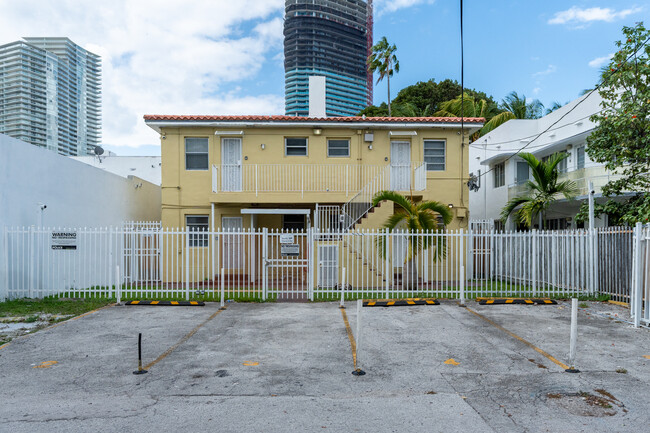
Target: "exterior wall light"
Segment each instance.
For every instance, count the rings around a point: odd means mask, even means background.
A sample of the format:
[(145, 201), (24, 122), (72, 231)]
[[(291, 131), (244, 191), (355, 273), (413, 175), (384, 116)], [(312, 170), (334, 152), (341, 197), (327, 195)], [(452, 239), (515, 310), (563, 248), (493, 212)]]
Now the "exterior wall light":
[(261, 145), (261, 149), (264, 150), (265, 149), (265, 145), (263, 142)]
[(451, 209), (455, 206), (451, 203), (447, 205), (449, 206), (448, 207)]
[(373, 147), (371, 143), (369, 146), (368, 144), (368, 149), (371, 150), (373, 149)]
[(317, 128), (313, 129), (314, 136), (315, 135), (321, 135), (322, 131), (320, 128)]

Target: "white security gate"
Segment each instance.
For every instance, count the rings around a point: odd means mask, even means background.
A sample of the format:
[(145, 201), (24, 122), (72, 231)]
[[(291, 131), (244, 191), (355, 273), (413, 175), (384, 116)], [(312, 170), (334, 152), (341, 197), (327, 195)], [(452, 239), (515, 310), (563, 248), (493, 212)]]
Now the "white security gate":
[(222, 138), (221, 148), (222, 166), (222, 190), (229, 192), (242, 190), (242, 145), (241, 138)]
[(411, 189), (411, 177), (410, 173), (411, 161), (411, 149), (410, 142), (406, 141), (391, 141), (391, 161), (390, 165), (391, 169), (391, 190), (396, 191), (407, 191)]
[(311, 297), (311, 279), (313, 274), (311, 270), (311, 235), (307, 232), (266, 232), (263, 236), (262, 260), (263, 264), (263, 288), (265, 296), (269, 296), (282, 300), (306, 300)]
[(339, 279), (338, 268), (339, 270), (339, 249), (338, 245), (318, 245), (318, 288), (333, 288), (337, 286)]

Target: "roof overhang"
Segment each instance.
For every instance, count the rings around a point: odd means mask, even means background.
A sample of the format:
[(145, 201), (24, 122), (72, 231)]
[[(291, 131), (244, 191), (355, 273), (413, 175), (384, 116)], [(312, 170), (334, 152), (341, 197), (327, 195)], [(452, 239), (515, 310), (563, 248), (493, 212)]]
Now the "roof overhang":
[(249, 209), (241, 209), (241, 214), (266, 215), (310, 215), (311, 211), (310, 209), (280, 209), (276, 208), (272, 209), (268, 208), (251, 208)]
[[(285, 128), (289, 127), (300, 128), (339, 128), (376, 130), (380, 129), (397, 130), (406, 130), (444, 128), (461, 129), (461, 122), (459, 118), (413, 118), (413, 120), (404, 120), (400, 118), (394, 121), (386, 120), (376, 121), (356, 117), (352, 118), (319, 118), (300, 120), (293, 119), (285, 120), (257, 120), (235, 119), (219, 120), (203, 119), (186, 119), (194, 116), (176, 116), (180, 118), (160, 116), (145, 116), (145, 124), (160, 134), (162, 128), (198, 127), (239, 129), (244, 128)], [(484, 118), (467, 118), (462, 125), (470, 135), (479, 130), (483, 126)]]
[(514, 156), (517, 152), (513, 151), (511, 152), (505, 152), (497, 154), (480, 162), (481, 165), (489, 165), (502, 162), (510, 157)]

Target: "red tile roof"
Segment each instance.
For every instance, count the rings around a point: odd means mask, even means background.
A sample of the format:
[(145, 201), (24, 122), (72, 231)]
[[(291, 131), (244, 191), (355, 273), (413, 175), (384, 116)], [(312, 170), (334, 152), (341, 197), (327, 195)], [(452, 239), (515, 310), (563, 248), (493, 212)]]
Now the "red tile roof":
[[(358, 116), (317, 118), (293, 116), (275, 115), (144, 115), (144, 121), (201, 121), (224, 122), (298, 122), (311, 123), (315, 122), (350, 123), (357, 123), (361, 122), (366, 123), (460, 123), (460, 118), (456, 117), (364, 117)], [(473, 118), (465, 117), (464, 122), (468, 124), (478, 124), (486, 122), (484, 118)]]

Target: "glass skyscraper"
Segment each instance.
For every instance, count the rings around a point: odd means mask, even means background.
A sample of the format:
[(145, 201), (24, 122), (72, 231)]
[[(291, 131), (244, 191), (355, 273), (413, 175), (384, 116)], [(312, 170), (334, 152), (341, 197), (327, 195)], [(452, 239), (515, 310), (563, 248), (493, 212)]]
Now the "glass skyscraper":
[(0, 46), (0, 133), (55, 151), (63, 155), (85, 155), (91, 153), (101, 138), (101, 61), (100, 57), (83, 49), (67, 38), (29, 38)]
[(309, 76), (324, 76), (326, 81), (325, 90), (325, 102), (327, 116), (354, 116), (372, 101), (372, 79), (367, 70), (366, 61), (372, 41), (372, 1), (354, 0), (285, 0), (284, 42), (285, 64), (285, 111), (287, 115), (300, 116), (307, 116), (309, 112)]

